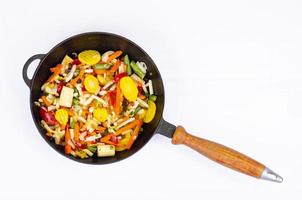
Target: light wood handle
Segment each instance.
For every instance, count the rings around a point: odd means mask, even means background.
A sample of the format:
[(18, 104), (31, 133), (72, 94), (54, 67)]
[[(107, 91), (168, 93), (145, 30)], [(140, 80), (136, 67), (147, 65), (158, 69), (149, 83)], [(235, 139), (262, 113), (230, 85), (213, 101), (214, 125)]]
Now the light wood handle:
[(172, 144), (183, 144), (197, 151), (208, 158), (214, 161), (232, 169), (254, 177), (260, 178), (265, 166), (262, 164), (243, 154), (232, 149), (217, 143), (201, 138), (188, 134), (182, 126), (178, 126), (176, 129), (172, 139)]

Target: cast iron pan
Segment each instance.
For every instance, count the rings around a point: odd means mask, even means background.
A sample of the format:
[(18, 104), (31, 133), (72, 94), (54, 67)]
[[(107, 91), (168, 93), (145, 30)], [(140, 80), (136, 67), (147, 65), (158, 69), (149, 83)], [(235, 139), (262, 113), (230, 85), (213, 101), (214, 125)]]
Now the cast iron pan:
[[(164, 105), (164, 99), (165, 97), (164, 88), (161, 76), (155, 64), (147, 53), (135, 43), (121, 36), (110, 33), (98, 32), (93, 32), (89, 33), (85, 33), (73, 36), (63, 41), (50, 50), (47, 54), (38, 54), (30, 57), (23, 67), (23, 78), (25, 82), (30, 89), (30, 107), (33, 119), (37, 128), (44, 139), (51, 147), (64, 156), (75, 161), (88, 164), (104, 164), (116, 162), (127, 158), (135, 153), (143, 147), (151, 138), (154, 134), (158, 133), (166, 136), (172, 139), (172, 144), (184, 144), (188, 146), (209, 158), (223, 165), (251, 176), (258, 178), (266, 178), (265, 174), (268, 174), (268, 169), (262, 164), (236, 151), (224, 146), (189, 134), (180, 126), (177, 127), (165, 121), (162, 116)], [(94, 49), (103, 52), (110, 50), (121, 50), (128, 55), (131, 59), (145, 62), (148, 67), (148, 71), (147, 78), (152, 80), (155, 94), (158, 96), (156, 102), (157, 108), (155, 117), (152, 122), (148, 124), (144, 124), (144, 131), (139, 136), (130, 150), (119, 152), (113, 157), (103, 157), (101, 158), (95, 157), (83, 159), (73, 157), (64, 153), (64, 148), (57, 145), (45, 135), (45, 131), (40, 124), (41, 119), (39, 115), (38, 108), (33, 103), (38, 99), (40, 94), (40, 88), (50, 75), (50, 68), (61, 62), (62, 58), (66, 55), (75, 52), (80, 52), (88, 49)], [(27, 69), (32, 62), (38, 59), (40, 62), (31, 80), (27, 75)], [(275, 175), (277, 180), (279, 176)]]

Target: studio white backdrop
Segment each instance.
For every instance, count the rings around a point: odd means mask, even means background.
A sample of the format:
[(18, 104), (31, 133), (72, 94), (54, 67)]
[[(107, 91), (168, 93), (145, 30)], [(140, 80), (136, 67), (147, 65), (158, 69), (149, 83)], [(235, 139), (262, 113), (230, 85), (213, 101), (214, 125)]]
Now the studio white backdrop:
[[(120, 0), (112, 1), (35, 1), (31, 0), (21, 1), (0, 1), (0, 48), (1, 70), (0, 87), (1, 123), (0, 199), (223, 199), (302, 199), (301, 179), (302, 161), (302, 13), (302, 2), (298, 0), (224, 1), (159, 1)], [(183, 146), (174, 146), (168, 138), (156, 134), (143, 149), (133, 156), (123, 161), (111, 165), (94, 166), (77, 163), (63, 157), (49, 147), (39, 134), (33, 123), (29, 107), (29, 89), (23, 82), (21, 72), (25, 61), (31, 56), (38, 53), (46, 53), (55, 45), (66, 38), (76, 34), (91, 31), (102, 31), (116, 33), (132, 40), (142, 47), (153, 59), (159, 68), (165, 85), (166, 97), (164, 118), (171, 123), (183, 125), (190, 133), (213, 140), (234, 148), (262, 162), (284, 177), (284, 182), (280, 184), (254, 179), (220, 166)], [(37, 62), (30, 67), (29, 76), (34, 72)]]

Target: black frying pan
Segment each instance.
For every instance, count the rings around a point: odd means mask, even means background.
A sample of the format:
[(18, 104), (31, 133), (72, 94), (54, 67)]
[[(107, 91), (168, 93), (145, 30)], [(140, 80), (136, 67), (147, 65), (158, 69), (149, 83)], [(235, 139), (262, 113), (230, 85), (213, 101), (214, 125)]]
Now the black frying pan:
[[(23, 78), (25, 82), (30, 89), (30, 107), (33, 119), (37, 128), (44, 139), (50, 146), (62, 155), (68, 158), (82, 163), (91, 164), (104, 164), (116, 162), (127, 158), (135, 153), (143, 147), (151, 138), (156, 133), (172, 138), (172, 144), (184, 144), (194, 149), (209, 158), (223, 165), (251, 176), (281, 182), (282, 178), (267, 168), (262, 164), (234, 150), (224, 146), (189, 134), (180, 126), (176, 127), (163, 119), (162, 115), (164, 107), (164, 99), (165, 97), (164, 88), (161, 76), (155, 64), (147, 53), (135, 43), (121, 36), (109, 33), (97, 32), (93, 32), (76, 35), (63, 41), (50, 50), (47, 54), (38, 54), (30, 57), (23, 67)], [(144, 131), (139, 136), (130, 150), (119, 152), (113, 157), (93, 157), (85, 159), (76, 158), (65, 154), (62, 146), (57, 145), (45, 135), (45, 131), (40, 124), (41, 119), (38, 110), (34, 103), (39, 97), (42, 84), (47, 80), (50, 75), (50, 68), (61, 62), (61, 61), (66, 54), (70, 54), (74, 52), (80, 52), (88, 49), (94, 49), (103, 52), (110, 50), (121, 50), (127, 54), (131, 59), (145, 62), (148, 67), (148, 74), (145, 76), (153, 81), (154, 92), (157, 96), (156, 104), (157, 108), (155, 117), (152, 122), (148, 124), (144, 124)], [(32, 61), (39, 59), (40, 62), (31, 80), (27, 75), (27, 70)]]

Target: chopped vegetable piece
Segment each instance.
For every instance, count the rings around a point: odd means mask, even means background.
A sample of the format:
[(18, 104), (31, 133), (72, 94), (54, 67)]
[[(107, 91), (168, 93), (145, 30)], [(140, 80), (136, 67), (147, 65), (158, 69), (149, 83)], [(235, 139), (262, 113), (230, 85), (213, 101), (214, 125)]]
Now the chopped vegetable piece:
[(144, 72), (143, 74), (143, 72), (137, 65), (134, 61), (131, 61), (130, 65), (133, 71), (142, 79), (144, 78), (145, 74)]
[(71, 117), (70, 120), (70, 128), (73, 129), (75, 128), (75, 121), (73, 117)]
[(86, 51), (82, 51), (78, 56), (78, 58), (82, 63), (90, 65), (93, 65), (97, 63), (101, 60), (101, 56), (99, 52), (94, 50), (84, 50)]
[(143, 123), (141, 120), (136, 120), (138, 121), (136, 126), (131, 136), (131, 137), (128, 142), (126, 146), (126, 149), (130, 149), (137, 137), (141, 127)]
[(109, 102), (111, 106), (115, 106), (116, 92), (114, 91), (110, 91), (108, 92), (109, 98)]
[(102, 108), (96, 108), (95, 110), (94, 108), (93, 115), (99, 122), (103, 122), (106, 121), (107, 117), (108, 117), (108, 113), (106, 109)]
[(105, 63), (100, 63), (102, 64), (99, 63), (95, 65), (94, 69), (100, 70), (105, 69), (109, 69), (110, 67), (110, 65)]
[(70, 84), (74, 86), (75, 86), (79, 79), (80, 80), (82, 78), (85, 72), (84, 70), (81, 70), (78, 76), (70, 81)]
[(152, 121), (155, 115), (156, 111), (156, 105), (153, 101), (149, 100), (148, 103), (148, 105), (149, 107), (143, 120), (145, 123), (148, 123)]
[(101, 138), (101, 142), (112, 145), (117, 145), (117, 142), (116, 141), (112, 141), (112, 137), (116, 137), (114, 133), (110, 133), (112, 134), (109, 134)]
[(116, 130), (116, 135), (119, 135), (126, 131), (131, 129), (135, 127), (139, 122), (141, 120), (134, 120), (134, 121), (125, 126), (121, 128), (117, 131)]
[(71, 137), (70, 136), (70, 131), (68, 126), (66, 126), (65, 139), (65, 152), (66, 154), (70, 154), (71, 152), (71, 147), (70, 142), (69, 142)]
[(128, 131), (128, 132), (124, 134), (124, 136), (120, 141), (118, 146), (116, 146), (115, 150), (118, 151), (123, 151), (125, 150), (128, 143), (131, 137), (131, 131)]
[(84, 84), (85, 88), (88, 92), (93, 93), (93, 94), (97, 92), (100, 88), (98, 80), (95, 76), (91, 75), (87, 75), (84, 80)]
[(146, 114), (146, 110), (144, 109), (140, 109), (137, 114), (138, 114), (139, 118), (139, 119), (143, 120)]
[(66, 125), (68, 121), (68, 112), (64, 109), (58, 109), (55, 114), (55, 119), (62, 125)]
[(77, 143), (79, 140), (79, 128), (80, 130), (78, 123), (75, 123), (74, 128), (74, 139)]
[(94, 71), (97, 75), (101, 75), (109, 73), (109, 71), (104, 69), (94, 69)]
[(126, 66), (126, 71), (129, 76), (132, 74), (132, 70), (130, 65), (130, 61), (128, 55), (125, 55), (124, 59), (124, 63), (125, 63), (127, 67)]
[(117, 82), (122, 78), (128, 75), (127, 74), (127, 73), (124, 72), (124, 73), (117, 74), (114, 78), (114, 81)]
[(47, 107), (51, 105), (51, 104), (44, 95), (43, 97), (42, 95), (41, 99), (42, 99), (44, 103)]
[(53, 73), (46, 82), (50, 82), (54, 80), (61, 72), (62, 68), (62, 65), (60, 64), (58, 65), (57, 65)]
[(41, 107), (39, 110), (40, 117), (45, 121), (45, 123), (51, 126), (56, 125), (57, 123), (57, 122), (53, 113), (49, 112), (48, 112), (43, 108)]
[(120, 56), (123, 52), (119, 50), (110, 55), (107, 61), (108, 62), (110, 62)]
[(120, 84), (117, 84), (116, 93), (116, 97), (114, 107), (114, 111), (117, 116), (119, 115), (121, 111), (122, 101), (123, 98), (120, 86)]
[(156, 101), (157, 97), (156, 95), (150, 95), (148, 99), (154, 102)]
[(141, 107), (138, 106), (135, 110), (134, 109), (133, 115), (137, 114), (140, 109), (141, 111)]
[(59, 93), (60, 94), (64, 85), (64, 83), (62, 80), (57, 86), (57, 93)]
[(123, 77), (120, 81), (120, 84), (121, 90), (123, 94), (128, 101), (132, 102), (136, 100), (138, 95), (138, 90), (136, 85), (132, 78), (128, 77), (130, 76), (125, 76), (127, 77)]
[(76, 58), (76, 59), (73, 60), (73, 62), (71, 62), (71, 65), (77, 65), (81, 64), (80, 60)]
[(93, 153), (95, 153), (97, 150), (97, 146), (93, 146), (89, 145), (91, 146), (87, 146), (87, 149)]
[(67, 55), (66, 54), (61, 63), (64, 67), (65, 66), (73, 62), (73, 59)]
[(59, 103), (61, 106), (70, 107), (72, 106), (73, 94), (73, 92), (74, 90), (65, 86), (64, 85), (60, 95)]
[(97, 153), (98, 157), (102, 157), (113, 156), (115, 155), (115, 147), (112, 145), (98, 145), (97, 148)]
[(121, 63), (119, 60), (113, 65), (113, 67), (106, 73), (114, 73), (119, 67)]

